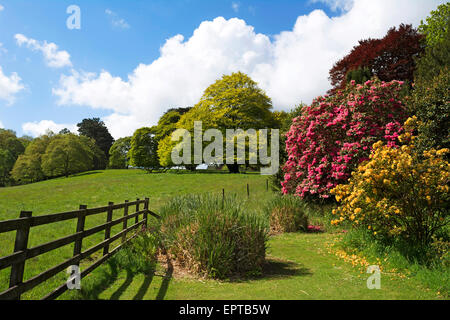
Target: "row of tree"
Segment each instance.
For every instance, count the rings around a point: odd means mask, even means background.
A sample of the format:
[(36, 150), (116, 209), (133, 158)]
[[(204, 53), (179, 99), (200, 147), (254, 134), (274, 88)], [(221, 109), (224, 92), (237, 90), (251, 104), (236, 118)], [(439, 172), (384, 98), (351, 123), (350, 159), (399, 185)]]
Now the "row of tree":
[(35, 182), (50, 178), (64, 176), (91, 170), (106, 169), (108, 162), (109, 150), (114, 141), (104, 123), (97, 118), (83, 120), (78, 126), (79, 136), (64, 128), (57, 134), (50, 131), (34, 139), (26, 136), (19, 139), (13, 131), (0, 129), (0, 186)]
[[(189, 131), (194, 140), (194, 121), (202, 121), (202, 132), (208, 129), (218, 129), (225, 138), (227, 129), (257, 130), (261, 129), (280, 128), (284, 119), (289, 117), (286, 112), (272, 112), (272, 101), (257, 85), (249, 76), (240, 72), (229, 75), (225, 75), (206, 89), (199, 102), (194, 107), (170, 109), (160, 118), (156, 126), (138, 129), (132, 137), (123, 138), (115, 142), (110, 151), (110, 168), (125, 168), (129, 165), (146, 168), (148, 170), (173, 167), (172, 156), (172, 150), (179, 143), (172, 140), (172, 133), (178, 129), (184, 129)], [(239, 164), (227, 164), (229, 171), (235, 173), (239, 172)], [(192, 152), (192, 161), (184, 166), (190, 170), (195, 170), (194, 157)], [(250, 166), (248, 149), (246, 153), (245, 165)], [(226, 163), (226, 155), (224, 151), (223, 158), (219, 160), (220, 164)]]

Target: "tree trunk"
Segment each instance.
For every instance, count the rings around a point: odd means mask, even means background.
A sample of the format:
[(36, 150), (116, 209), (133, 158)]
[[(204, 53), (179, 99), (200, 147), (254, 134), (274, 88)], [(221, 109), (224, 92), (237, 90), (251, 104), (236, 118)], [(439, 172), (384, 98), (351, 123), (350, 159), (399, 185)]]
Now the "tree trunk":
[(192, 172), (196, 171), (197, 165), (184, 165), (187, 170)]
[(240, 173), (239, 168), (239, 164), (227, 164), (228, 169), (230, 173)]

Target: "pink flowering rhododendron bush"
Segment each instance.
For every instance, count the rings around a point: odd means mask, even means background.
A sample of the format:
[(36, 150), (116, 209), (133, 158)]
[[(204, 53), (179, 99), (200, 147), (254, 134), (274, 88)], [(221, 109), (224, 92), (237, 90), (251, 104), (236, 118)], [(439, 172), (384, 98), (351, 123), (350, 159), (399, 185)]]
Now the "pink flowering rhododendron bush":
[(355, 168), (363, 161), (368, 159), (373, 144), (377, 141), (384, 141), (389, 146), (395, 146), (398, 137), (402, 131), (402, 124), (407, 118), (406, 110), (402, 96), (403, 82), (395, 81), (386, 83), (378, 80), (372, 80), (360, 85), (352, 81), (345, 90), (339, 92), (332, 96), (319, 97), (313, 101), (311, 105), (304, 108), (301, 116), (294, 119), (290, 130), (287, 134), (286, 147), (288, 155), (288, 160), (283, 168), (286, 177), (282, 183), (283, 193), (295, 194), (303, 198), (310, 197), (330, 198), (330, 190), (336, 186), (346, 182)]

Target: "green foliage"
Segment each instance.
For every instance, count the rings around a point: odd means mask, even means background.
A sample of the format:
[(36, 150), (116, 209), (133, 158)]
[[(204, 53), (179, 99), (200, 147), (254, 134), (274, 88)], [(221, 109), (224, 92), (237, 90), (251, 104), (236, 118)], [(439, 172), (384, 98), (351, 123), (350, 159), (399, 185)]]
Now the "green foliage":
[(16, 182), (21, 183), (30, 183), (42, 180), (45, 176), (44, 172), (42, 171), (41, 164), (42, 157), (46, 150), (48, 146), (55, 136), (53, 135), (43, 135), (31, 141), (27, 147), (25, 151), (24, 155), (19, 156), (11, 172), (12, 176)]
[(41, 165), (41, 160), (42, 154), (32, 153), (30, 154), (25, 154), (20, 156), (15, 163), (11, 173), (15, 181), (19, 183), (31, 183), (43, 180), (45, 176), (42, 170)]
[(105, 169), (107, 166), (107, 158), (105, 154), (104, 153), (95, 142), (95, 140), (86, 136), (81, 135), (77, 137), (79, 138), (81, 142), (86, 148), (86, 152), (91, 154), (92, 156), (92, 165), (93, 165), (92, 169), (96, 170)]
[(267, 237), (267, 227), (265, 221), (259, 216), (251, 212), (247, 212), (242, 203), (234, 196), (227, 196), (224, 201), (221, 197), (209, 195), (190, 195), (175, 198), (166, 204), (160, 211), (161, 216), (160, 229), (161, 242), (179, 265), (191, 272), (209, 277), (222, 279), (237, 276), (261, 273), (265, 257)]
[(272, 103), (270, 99), (257, 85), (250, 77), (243, 73), (238, 72), (230, 75), (225, 75), (220, 79), (206, 89), (200, 101), (195, 108), (200, 106), (204, 107), (212, 113), (211, 115), (217, 122), (218, 128), (225, 129), (239, 128), (244, 130), (252, 128), (255, 129), (266, 128), (273, 123), (273, 117), (271, 111), (272, 107)]
[[(220, 130), (225, 138), (225, 129), (243, 129), (241, 130), (254, 129), (272, 128), (278, 124), (271, 111), (272, 107), (272, 103), (270, 99), (257, 85), (248, 75), (239, 72), (229, 75), (225, 75), (207, 88), (199, 102), (188, 112), (182, 116), (176, 125), (176, 129), (185, 129), (189, 131), (193, 140), (194, 124), (195, 121), (202, 121), (202, 131), (213, 128)], [(158, 152), (162, 166), (167, 166), (171, 164), (171, 150), (179, 143), (171, 141), (170, 137), (166, 136), (160, 143)], [(230, 169), (236, 169), (236, 165), (228, 165)], [(225, 162), (226, 155), (225, 152), (223, 162)], [(248, 158), (248, 152), (245, 157)], [(192, 149), (194, 144), (191, 143)]]
[(66, 134), (70, 134), (71, 133), (69, 129), (65, 128), (61, 130), (60, 130), (58, 134), (62, 135)]
[(450, 74), (449, 69), (445, 68), (440, 74), (430, 81), (420, 82), (416, 87), (413, 94), (412, 105), (413, 111), (420, 122), (419, 124), (418, 149), (421, 151), (433, 148), (437, 149), (446, 148), (450, 148), (450, 94), (449, 90), (450, 86)]
[[(433, 243), (426, 247), (416, 246), (412, 246), (398, 238), (394, 238), (389, 244), (374, 237), (370, 230), (358, 229), (352, 229), (347, 233), (344, 236), (338, 244), (339, 247), (343, 248), (346, 252), (360, 256), (364, 256), (374, 260), (383, 261), (383, 267), (388, 270), (393, 270), (407, 274), (416, 279), (431, 289), (436, 291), (445, 296), (448, 297), (450, 293), (450, 273), (448, 251), (450, 243), (448, 238), (440, 240), (436, 239)], [(436, 255), (437, 246), (441, 247), (446, 251)]]
[(125, 245), (112, 257), (105, 262), (96, 272), (95, 277), (88, 277), (83, 279), (81, 290), (74, 290), (68, 293), (68, 297), (64, 299), (94, 300), (98, 300), (101, 292), (115, 281), (118, 281), (119, 271), (126, 271), (128, 277), (133, 277), (139, 274), (149, 275), (154, 273), (156, 266), (156, 259), (157, 245), (155, 237), (150, 233), (143, 231), (136, 237)]
[(426, 23), (422, 20), (419, 28), (419, 32), (426, 35), (426, 43), (428, 47), (433, 47), (444, 41), (445, 37), (448, 36), (449, 29), (450, 15), (450, 2), (446, 2), (448, 3), (438, 6), (437, 10), (431, 12), (430, 16), (426, 18)]
[(172, 134), (176, 129), (176, 123), (180, 120), (181, 116), (193, 108), (188, 107), (186, 108), (173, 108), (168, 110), (164, 114), (159, 120), (157, 126), (152, 127), (152, 131), (155, 133), (155, 138), (158, 142), (163, 139)]
[(153, 130), (150, 128), (142, 128), (137, 130), (136, 130), (131, 140), (131, 148), (129, 152), (130, 163), (132, 166), (144, 168), (147, 170), (159, 169), (159, 163), (157, 149), (158, 146), (154, 136)]
[[(82, 122), (77, 124), (79, 134), (93, 139), (98, 147), (103, 153), (106, 158), (109, 154), (109, 151), (114, 141), (113, 137), (111, 135), (108, 130), (103, 121), (98, 118), (93, 118), (91, 119), (83, 119)], [(103, 165), (95, 168), (96, 170), (101, 169), (105, 169), (107, 163), (106, 161), (103, 163), (95, 163), (95, 165)]]
[(121, 138), (115, 141), (111, 148), (109, 152), (109, 163), (108, 167), (112, 169), (127, 169), (129, 164), (129, 158), (128, 154), (131, 148), (131, 137), (124, 137), (126, 138)]
[(307, 206), (299, 197), (291, 195), (276, 195), (265, 204), (264, 211), (270, 222), (270, 226), (271, 234), (277, 234), (289, 232), (307, 231), (308, 225)]
[(56, 135), (52, 133), (38, 137), (28, 144), (24, 154), (18, 157), (11, 172), (12, 176), (17, 183), (30, 183), (53, 177), (64, 176), (106, 166), (106, 157), (96, 144), (94, 140), (85, 136), (79, 136), (69, 133), (64, 133)]
[(371, 71), (368, 67), (359, 67), (359, 68), (355, 70), (351, 70), (348, 72), (346, 77), (347, 83), (349, 83), (353, 80), (354, 80), (356, 84), (363, 84), (367, 81), (371, 79), (373, 75)]
[(27, 148), (29, 144), (33, 141), (33, 137), (25, 135), (19, 138), (19, 139), (22, 144), (25, 150)]
[(22, 143), (16, 136), (15, 132), (10, 130), (0, 129), (0, 186), (6, 186), (10, 181), (10, 172), (13, 168), (15, 162), (19, 156), (23, 153), (25, 149)]
[(23, 145), (19, 139), (16, 136), (15, 132), (14, 132), (10, 130), (0, 129), (0, 147), (1, 149), (8, 150), (14, 158), (16, 158), (21, 154), (23, 153), (25, 149)]
[(280, 167), (277, 173), (271, 176), (270, 179), (271, 186), (273, 191), (277, 191), (281, 193), (281, 182), (284, 181), (284, 173), (282, 169), (283, 164), (285, 164), (288, 159), (288, 156), (286, 150), (286, 134), (290, 129), (294, 118), (301, 116), (303, 107), (306, 106), (302, 103), (293, 108), (290, 112), (284, 112), (279, 117), (275, 111), (274, 114), (280, 125), (279, 127), (280, 129)]
[(86, 140), (73, 134), (57, 135), (50, 143), (46, 149), (45, 153), (42, 157), (42, 171), (49, 177), (54, 177), (63, 176), (67, 177), (71, 174), (77, 173), (90, 170), (93, 168), (93, 160), (94, 156), (93, 152), (88, 145), (85, 144)]
[(423, 82), (430, 82), (444, 70), (448, 70), (450, 67), (450, 12), (449, 14), (450, 3), (438, 6), (438, 10), (432, 12), (430, 17), (427, 18), (427, 23), (422, 22), (422, 23), (419, 29), (426, 35), (425, 41), (427, 45), (425, 52), (418, 60), (417, 65), (417, 70), (415, 74), (415, 78), (416, 84)]
[(171, 159), (171, 151), (173, 146), (171, 140), (171, 135), (177, 128), (177, 124), (181, 117), (183, 115), (188, 112), (193, 108), (188, 107), (186, 108), (173, 108), (168, 110), (159, 120), (157, 125), (151, 128), (155, 136), (155, 139), (158, 145), (157, 152), (160, 164), (160, 166), (167, 168), (173, 166)]
[(1, 149), (0, 150), (0, 186), (5, 186), (9, 180), (10, 174), (10, 172), (14, 165), (15, 161), (16, 160), (12, 154), (9, 150)]

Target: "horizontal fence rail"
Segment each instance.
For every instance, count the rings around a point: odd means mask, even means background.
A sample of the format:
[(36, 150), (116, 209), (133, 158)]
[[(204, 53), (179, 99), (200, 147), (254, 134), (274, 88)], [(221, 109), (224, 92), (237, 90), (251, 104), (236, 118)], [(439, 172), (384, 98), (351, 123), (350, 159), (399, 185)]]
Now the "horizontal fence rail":
[[(138, 199), (132, 202), (126, 201), (120, 205), (110, 202), (108, 206), (89, 209), (84, 205), (80, 205), (80, 210), (33, 217), (32, 212), (22, 211), (19, 218), (0, 222), (0, 234), (16, 230), (16, 235), (13, 254), (0, 257), (0, 271), (11, 266), (9, 288), (0, 293), (0, 300), (19, 300), (22, 294), (31, 290), (71, 266), (79, 266), (81, 261), (88, 258), (96, 252), (103, 249), (102, 257), (80, 272), (81, 279), (86, 276), (116, 253), (122, 246), (137, 236), (138, 230), (127, 240), (127, 234), (141, 227), (147, 228), (149, 214), (159, 219), (156, 214), (149, 210), (149, 198), (143, 200)], [(74, 234), (43, 244), (28, 249), (28, 240), (31, 228), (74, 219), (77, 219), (77, 226)], [(73, 243), (73, 257), (25, 281), (24, 276), (25, 263), (28, 260)], [(86, 217), (102, 213), (108, 214), (105, 223), (89, 229), (85, 229)], [(83, 239), (104, 230), (104, 240), (82, 252)], [(55, 299), (68, 289), (66, 282), (47, 295), (42, 299)], [(111, 237), (111, 228), (122, 223), (122, 231)], [(113, 220), (113, 211), (123, 209), (123, 216)], [(120, 238), (122, 243), (112, 250), (109, 245)], [(128, 221), (134, 218), (133, 224), (129, 226)], [(128, 212), (134, 209), (132, 213)]]

